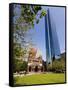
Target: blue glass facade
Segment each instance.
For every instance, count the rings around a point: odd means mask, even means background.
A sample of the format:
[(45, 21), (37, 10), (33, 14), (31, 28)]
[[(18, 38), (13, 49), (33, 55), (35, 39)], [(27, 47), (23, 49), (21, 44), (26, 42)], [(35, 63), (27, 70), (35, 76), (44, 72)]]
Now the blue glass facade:
[(46, 56), (47, 62), (51, 62), (53, 57), (55, 57), (59, 55), (60, 55), (60, 50), (59, 45), (58, 38), (55, 25), (55, 22), (54, 22), (52, 17), (51, 17), (49, 9), (48, 8), (47, 13), (45, 17), (45, 31), (46, 29), (45, 33), (46, 47)]

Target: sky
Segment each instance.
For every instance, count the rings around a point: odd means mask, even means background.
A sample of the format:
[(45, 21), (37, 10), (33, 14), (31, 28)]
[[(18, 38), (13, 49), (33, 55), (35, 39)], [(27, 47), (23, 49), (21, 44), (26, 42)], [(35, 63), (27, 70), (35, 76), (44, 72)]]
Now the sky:
[[(61, 53), (65, 52), (65, 8), (59, 7), (53, 7), (43, 6), (43, 9), (46, 10), (49, 8), (51, 20), (53, 19), (55, 27), (56, 27), (56, 31), (58, 39), (60, 51)], [(39, 24), (35, 24), (34, 28), (29, 31), (31, 34), (32, 32), (32, 40), (35, 45), (35, 49), (36, 47), (40, 52), (42, 55), (43, 60), (47, 61), (46, 60), (46, 45), (45, 32), (46, 31), (45, 28), (45, 21), (43, 20), (45, 20), (43, 16), (42, 20), (41, 18)]]
[[(60, 50), (61, 53), (65, 52), (65, 8), (61, 7), (53, 7), (47, 6), (43, 6), (41, 7), (45, 10), (49, 9), (50, 13), (51, 21), (53, 19), (55, 27), (56, 27), (56, 30), (58, 39)], [(42, 20), (41, 18), (39, 23), (34, 25), (34, 29), (33, 27), (30, 31), (29, 29), (29, 33), (33, 34), (30, 36), (32, 39), (33, 44), (35, 44), (34, 47), (37, 48), (37, 49), (40, 53), (41, 54), (44, 61), (46, 61), (46, 45), (45, 32), (46, 32), (45, 25), (45, 20), (43, 16)], [(17, 11), (19, 12), (18, 9)]]

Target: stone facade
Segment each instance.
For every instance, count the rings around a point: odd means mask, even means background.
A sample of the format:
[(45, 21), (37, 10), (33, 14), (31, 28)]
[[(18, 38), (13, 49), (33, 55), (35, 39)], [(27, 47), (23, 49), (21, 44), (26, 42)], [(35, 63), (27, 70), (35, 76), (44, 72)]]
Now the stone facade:
[(42, 56), (40, 55), (37, 56), (37, 50), (35, 48), (31, 48), (29, 52), (28, 61), (28, 70), (26, 71), (31, 72), (43, 72), (43, 67), (42, 60)]

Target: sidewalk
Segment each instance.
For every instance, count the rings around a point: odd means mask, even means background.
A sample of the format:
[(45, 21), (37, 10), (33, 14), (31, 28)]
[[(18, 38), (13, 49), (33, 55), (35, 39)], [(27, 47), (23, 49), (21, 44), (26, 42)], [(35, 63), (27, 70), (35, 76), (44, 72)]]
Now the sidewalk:
[(15, 77), (19, 76), (23, 77), (21, 76), (26, 76), (36, 74), (40, 74), (44, 72), (31, 72), (27, 74), (16, 74), (12, 75)]

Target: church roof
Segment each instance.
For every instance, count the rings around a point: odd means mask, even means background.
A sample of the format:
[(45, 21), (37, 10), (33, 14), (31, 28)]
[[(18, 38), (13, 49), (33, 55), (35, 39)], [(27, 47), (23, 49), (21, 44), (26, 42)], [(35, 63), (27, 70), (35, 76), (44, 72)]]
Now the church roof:
[(41, 56), (42, 56), (42, 52), (38, 49), (36, 54), (36, 58), (37, 58)]

